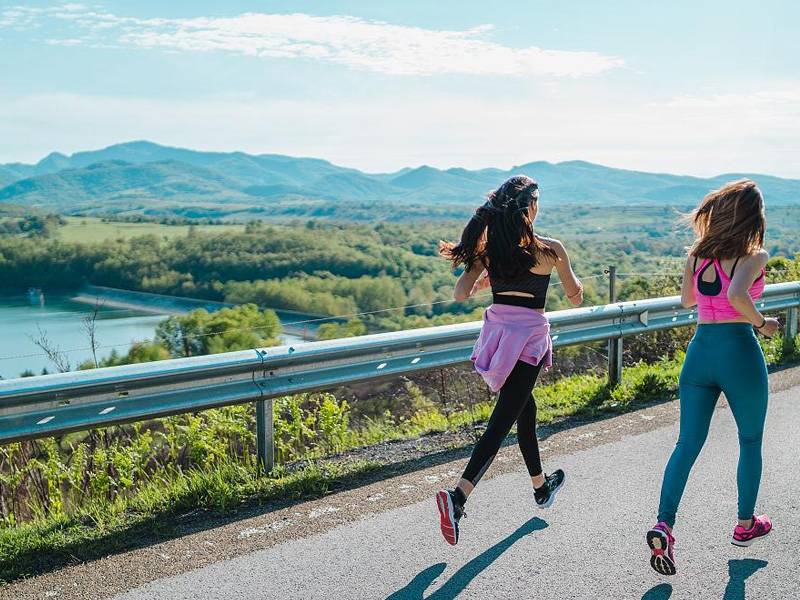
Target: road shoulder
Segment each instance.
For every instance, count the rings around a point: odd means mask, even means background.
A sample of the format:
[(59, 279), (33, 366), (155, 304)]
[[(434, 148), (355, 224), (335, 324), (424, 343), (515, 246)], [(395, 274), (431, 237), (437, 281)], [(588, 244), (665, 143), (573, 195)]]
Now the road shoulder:
[[(310, 501), (263, 513), (136, 550), (73, 566), (15, 583), (0, 589), (0, 599), (73, 598), (88, 600), (107, 598), (158, 579), (179, 574), (257, 551), (267, 549), (291, 540), (312, 536), (375, 514), (413, 504), (432, 496), (439, 488), (455, 481), (464, 465), (463, 457), (453, 461), (392, 477)], [(671, 402), (648, 407), (640, 410), (555, 432), (542, 439), (541, 448), (545, 460), (614, 442), (624, 438), (671, 425), (678, 419), (678, 402)], [(507, 446), (500, 451), (486, 479), (525, 468), (516, 446)], [(770, 390), (775, 392), (800, 385), (800, 366), (770, 374)], [(726, 410), (726, 404), (721, 400), (717, 409)]]

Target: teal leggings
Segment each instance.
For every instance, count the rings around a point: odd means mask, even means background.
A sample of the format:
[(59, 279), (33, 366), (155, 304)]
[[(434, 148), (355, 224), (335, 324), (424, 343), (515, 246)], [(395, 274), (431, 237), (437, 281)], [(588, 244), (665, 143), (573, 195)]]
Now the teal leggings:
[(679, 382), (680, 406), (680, 435), (665, 471), (660, 498), (658, 520), (673, 526), (680, 501), (691, 469), (705, 442), (716, 403), (721, 391), (725, 394), (737, 426), (740, 450), (737, 474), (738, 500), (738, 519), (749, 519), (753, 516), (762, 470), (761, 446), (768, 401), (768, 380), (765, 360), (751, 325), (742, 323), (700, 324), (688, 347)]

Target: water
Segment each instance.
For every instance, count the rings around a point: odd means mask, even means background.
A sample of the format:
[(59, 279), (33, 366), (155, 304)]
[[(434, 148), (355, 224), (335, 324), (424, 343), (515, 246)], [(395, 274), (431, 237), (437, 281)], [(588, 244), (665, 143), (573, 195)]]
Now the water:
[[(76, 302), (65, 296), (46, 295), (41, 304), (38, 299), (31, 301), (28, 296), (0, 297), (0, 376), (7, 379), (17, 377), (28, 369), (39, 375), (45, 367), (50, 373), (58, 370), (31, 338), (39, 336), (39, 328), (44, 333), (50, 342), (64, 352), (72, 369), (76, 369), (79, 364), (93, 357), (82, 319), (95, 308), (88, 304)], [(122, 354), (126, 353), (134, 342), (153, 339), (157, 324), (167, 316), (136, 311), (135, 309), (100, 308), (96, 325), (96, 335), (98, 346), (98, 359), (105, 358), (114, 350)], [(284, 334), (284, 343), (297, 343), (301, 338)]]
[[(53, 296), (47, 295), (42, 304), (33, 302), (26, 296), (0, 298), (0, 375), (4, 378), (17, 377), (27, 369), (37, 374), (46, 368), (50, 373), (58, 370), (30, 337), (39, 337), (39, 328), (52, 344), (62, 350), (74, 370), (82, 362), (92, 357), (87, 334), (81, 319), (93, 310), (92, 306), (71, 301), (68, 297)], [(152, 339), (157, 325), (166, 316), (149, 314), (127, 309), (100, 308), (96, 325), (97, 342), (102, 348), (98, 350), (98, 358), (106, 357), (114, 350), (125, 354), (133, 342)]]

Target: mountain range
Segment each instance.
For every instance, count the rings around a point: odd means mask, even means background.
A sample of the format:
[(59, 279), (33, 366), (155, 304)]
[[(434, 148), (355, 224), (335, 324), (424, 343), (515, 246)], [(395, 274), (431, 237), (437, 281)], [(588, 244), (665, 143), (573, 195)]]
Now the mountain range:
[(770, 204), (795, 204), (800, 197), (800, 181), (756, 174), (734, 173), (708, 178), (642, 172), (613, 168), (582, 161), (526, 163), (507, 170), (492, 168), (469, 170), (461, 168), (439, 169), (428, 166), (403, 169), (397, 172), (373, 174), (338, 166), (324, 160), (271, 154), (252, 155), (241, 152), (204, 152), (165, 146), (145, 141), (136, 141), (70, 155), (52, 153), (36, 164), (13, 163), (0, 165), (0, 205), (9, 204), (69, 214), (182, 214), (188, 216), (223, 216), (239, 213), (285, 212), (290, 207), (313, 205), (318, 213), (332, 203), (341, 211), (346, 206), (372, 207), (415, 206), (424, 212), (426, 206), (433, 210), (446, 206), (471, 207), (480, 203), (485, 194), (513, 174), (525, 173), (539, 181), (543, 200), (557, 204), (578, 204), (592, 206), (632, 204), (688, 206), (695, 203), (707, 192), (734, 178), (749, 177), (757, 181)]

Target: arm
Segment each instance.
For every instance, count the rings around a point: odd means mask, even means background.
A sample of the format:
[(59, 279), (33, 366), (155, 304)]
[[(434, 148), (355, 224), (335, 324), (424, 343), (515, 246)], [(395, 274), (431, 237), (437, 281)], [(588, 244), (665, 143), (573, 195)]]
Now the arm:
[(555, 266), (563, 286), (568, 299), (573, 306), (579, 306), (583, 301), (583, 286), (572, 269), (569, 257), (565, 248), (561, 242), (553, 239), (550, 243), (551, 248), (556, 252), (557, 258)]
[(775, 333), (779, 325), (776, 319), (767, 319), (758, 311), (750, 296), (748, 291), (753, 282), (757, 278), (769, 259), (767, 251), (762, 250), (756, 254), (746, 257), (739, 262), (728, 290), (727, 297), (731, 305), (762, 333), (769, 336)]
[(684, 308), (690, 308), (696, 306), (697, 303), (695, 295), (694, 284), (694, 266), (697, 259), (689, 253), (686, 263), (684, 271), (681, 292), (681, 303)]
[(474, 294), (478, 287), (476, 284), (480, 278), (486, 279), (486, 272), (483, 266), (480, 262), (476, 262), (471, 268), (464, 271), (457, 280), (454, 290), (454, 299), (457, 301), (464, 301)]

